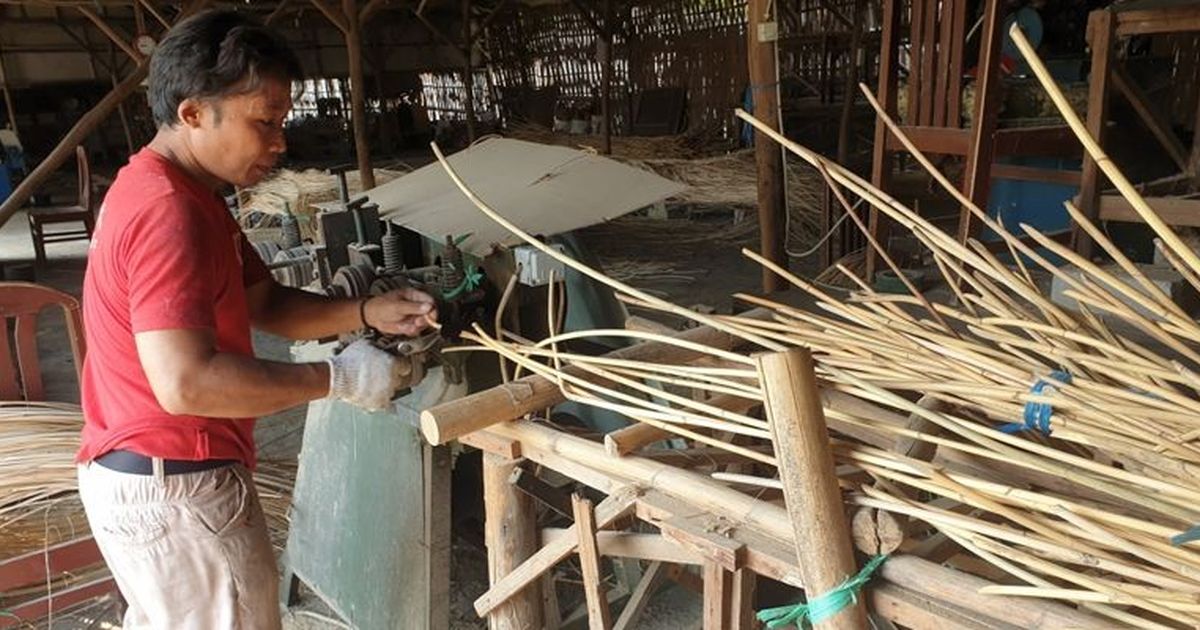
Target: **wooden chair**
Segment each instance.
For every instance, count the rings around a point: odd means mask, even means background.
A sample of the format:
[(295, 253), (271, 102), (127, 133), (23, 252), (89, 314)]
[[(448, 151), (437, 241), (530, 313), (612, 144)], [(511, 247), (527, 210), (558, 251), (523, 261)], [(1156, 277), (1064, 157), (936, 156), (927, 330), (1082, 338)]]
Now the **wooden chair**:
[[(57, 306), (63, 310), (73, 354), (77, 377), (81, 376), (83, 360), (86, 351), (79, 300), (65, 293), (37, 284), (19, 282), (0, 282), (0, 317), (4, 322), (0, 339), (0, 400), (40, 401), (45, 397), (38, 357), (36, 335), (38, 314), (47, 307)], [(10, 326), (9, 319), (16, 321)]]
[[(95, 218), (91, 181), (90, 167), (86, 151), (82, 145), (78, 145), (76, 149), (78, 182), (78, 196), (75, 205), (48, 207), (28, 207), (28, 217), (37, 263), (44, 264), (46, 260), (45, 244), (90, 239), (94, 230)], [(84, 227), (67, 230), (46, 231), (44, 226), (51, 225), (81, 222)]]

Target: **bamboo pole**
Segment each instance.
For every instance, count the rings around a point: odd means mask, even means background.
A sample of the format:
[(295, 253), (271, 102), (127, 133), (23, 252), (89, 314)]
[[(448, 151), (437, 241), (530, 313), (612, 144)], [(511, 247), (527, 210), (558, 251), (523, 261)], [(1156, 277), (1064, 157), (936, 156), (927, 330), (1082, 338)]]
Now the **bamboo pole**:
[[(785, 268), (788, 264), (785, 248), (784, 220), (787, 210), (783, 173), (784, 165), (782, 152), (762, 133), (756, 133), (754, 142), (755, 158), (758, 175), (758, 212), (762, 254)], [(747, 5), (748, 18), (746, 32), (748, 47), (749, 79), (754, 112), (770, 129), (779, 129), (778, 78), (775, 41), (764, 37), (764, 27), (775, 22), (772, 18), (773, 3), (768, 0), (750, 0)], [(768, 270), (763, 270), (762, 291), (769, 294), (785, 287), (780, 278)]]
[(357, 162), (363, 189), (365, 191), (375, 188), (376, 184), (370, 153), (370, 140), (367, 127), (365, 97), (366, 86), (363, 69), (363, 58), (361, 28), (357, 6), (357, 0), (342, 0), (342, 13), (346, 27), (344, 32), (349, 68), (351, 91), (352, 124)]
[[(835, 473), (827, 429), (810, 351), (795, 347), (789, 351), (759, 355), (757, 359), (765, 397), (765, 404), (776, 449), (793, 539), (807, 595), (810, 601), (831, 591), (857, 572), (845, 511)], [(839, 629), (860, 629), (866, 627), (866, 614), (860, 599), (854, 604), (816, 624), (816, 628)]]

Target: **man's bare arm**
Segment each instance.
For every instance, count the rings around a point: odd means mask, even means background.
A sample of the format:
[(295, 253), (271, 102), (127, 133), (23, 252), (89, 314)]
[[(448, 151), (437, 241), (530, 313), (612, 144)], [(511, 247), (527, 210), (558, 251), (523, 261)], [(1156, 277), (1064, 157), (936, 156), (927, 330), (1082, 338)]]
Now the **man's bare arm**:
[(140, 360), (158, 403), (169, 413), (219, 418), (246, 418), (271, 414), (328, 395), (330, 381), (329, 366), (324, 363), (289, 364), (260, 360), (253, 357), (217, 351), (213, 331), (199, 329), (175, 329), (136, 333), (135, 339)]
[[(271, 278), (245, 289), (252, 323), (257, 328), (284, 338), (302, 340), (324, 338), (360, 329), (363, 323), (360, 309), (362, 298), (334, 299), (278, 284)], [(388, 294), (371, 298), (367, 304), (365, 313), (368, 324), (390, 334), (415, 335), (427, 326), (426, 315), (436, 320), (436, 310), (431, 297), (415, 289), (402, 289)]]

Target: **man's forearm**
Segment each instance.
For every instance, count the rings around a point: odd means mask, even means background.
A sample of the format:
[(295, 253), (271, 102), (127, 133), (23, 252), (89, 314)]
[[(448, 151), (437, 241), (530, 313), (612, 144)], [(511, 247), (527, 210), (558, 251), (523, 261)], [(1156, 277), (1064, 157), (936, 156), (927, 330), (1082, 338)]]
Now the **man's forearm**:
[(359, 329), (362, 325), (359, 308), (360, 299), (342, 299), (330, 298), (294, 288), (273, 284), (261, 315), (255, 323), (257, 327), (267, 332), (290, 339), (299, 340), (320, 339)]
[(326, 396), (329, 390), (329, 366), (324, 363), (291, 364), (267, 361), (230, 353), (215, 353), (200, 368), (190, 373), (186, 383), (179, 383), (175, 388), (167, 409), (170, 413), (222, 418), (243, 418), (267, 415)]

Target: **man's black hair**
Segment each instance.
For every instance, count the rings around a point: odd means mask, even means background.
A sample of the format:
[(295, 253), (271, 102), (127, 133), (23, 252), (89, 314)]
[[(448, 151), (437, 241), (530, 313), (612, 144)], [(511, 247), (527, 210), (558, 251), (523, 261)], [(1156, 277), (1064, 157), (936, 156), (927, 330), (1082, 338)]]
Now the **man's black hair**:
[(256, 89), (265, 76), (289, 82), (303, 77), (299, 62), (294, 53), (276, 32), (237, 12), (224, 10), (209, 10), (184, 20), (170, 30), (153, 53), (150, 65), (148, 98), (155, 123), (158, 127), (173, 126), (179, 122), (177, 111), (181, 102), (189, 98), (204, 99), (219, 98)]

